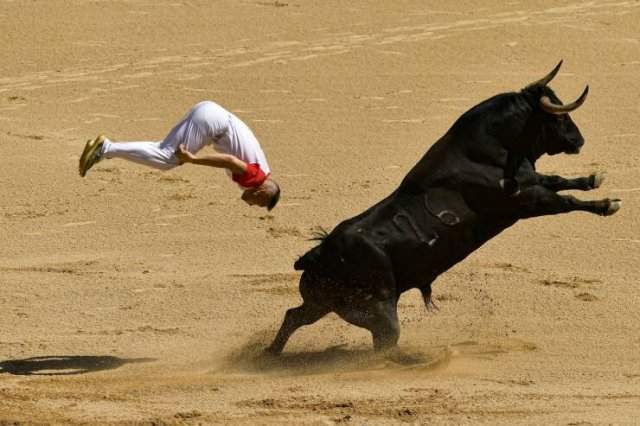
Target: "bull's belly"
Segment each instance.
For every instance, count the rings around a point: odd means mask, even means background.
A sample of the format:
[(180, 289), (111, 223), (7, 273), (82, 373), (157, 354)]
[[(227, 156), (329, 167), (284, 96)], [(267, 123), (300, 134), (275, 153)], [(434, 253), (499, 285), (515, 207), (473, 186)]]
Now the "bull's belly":
[(394, 250), (390, 256), (392, 263), (396, 280), (401, 286), (407, 288), (420, 287), (433, 280), (439, 275), (447, 270), (462, 260), (475, 250), (477, 247), (473, 242), (468, 239), (459, 239), (446, 241), (442, 236), (437, 243), (432, 246), (425, 247), (421, 246), (410, 249)]
[(475, 220), (450, 226), (435, 220), (423, 225), (421, 236), (427, 234), (429, 238), (416, 238), (416, 234), (406, 233), (403, 238), (396, 240), (384, 248), (392, 263), (397, 283), (403, 291), (415, 287), (421, 287), (432, 281), (438, 276), (460, 262), (490, 239), (507, 227), (502, 224), (485, 223)]

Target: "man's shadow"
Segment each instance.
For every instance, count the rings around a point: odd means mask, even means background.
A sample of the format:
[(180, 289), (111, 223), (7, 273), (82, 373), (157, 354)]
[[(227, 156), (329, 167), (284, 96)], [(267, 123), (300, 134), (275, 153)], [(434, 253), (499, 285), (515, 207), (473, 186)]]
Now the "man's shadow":
[(42, 376), (61, 375), (74, 375), (115, 369), (127, 364), (153, 361), (156, 359), (148, 358), (121, 358), (113, 356), (43, 356), (21, 359), (0, 361), (0, 374), (4, 373), (16, 375), (38, 375)]

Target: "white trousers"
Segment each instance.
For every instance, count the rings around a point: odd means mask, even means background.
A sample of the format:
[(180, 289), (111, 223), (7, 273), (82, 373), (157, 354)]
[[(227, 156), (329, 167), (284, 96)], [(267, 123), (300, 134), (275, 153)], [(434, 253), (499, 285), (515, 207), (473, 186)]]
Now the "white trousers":
[(107, 139), (104, 144), (102, 150), (102, 158), (120, 158), (162, 170), (168, 170), (179, 165), (175, 152), (181, 144), (185, 145), (186, 150), (195, 154), (212, 141), (215, 136), (212, 132), (211, 123), (229, 123), (228, 113), (214, 103), (205, 101), (194, 106), (187, 114), (170, 132), (163, 141), (155, 142), (148, 141), (126, 142), (114, 142)]

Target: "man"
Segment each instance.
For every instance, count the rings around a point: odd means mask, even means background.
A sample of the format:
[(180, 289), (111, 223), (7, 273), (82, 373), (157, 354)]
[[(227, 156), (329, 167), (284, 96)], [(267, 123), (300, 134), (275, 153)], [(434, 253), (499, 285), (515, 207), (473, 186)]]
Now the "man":
[[(188, 163), (226, 169), (232, 180), (244, 189), (241, 199), (248, 204), (273, 209), (280, 199), (280, 188), (271, 175), (269, 165), (258, 141), (248, 126), (232, 113), (212, 101), (204, 101), (195, 105), (178, 124), (174, 127), (162, 142), (114, 142), (101, 135), (94, 139), (87, 141), (79, 162), (79, 173), (83, 178), (91, 167), (103, 159), (120, 158), (166, 171), (187, 162)], [(218, 153), (198, 157), (195, 154), (210, 143)]]

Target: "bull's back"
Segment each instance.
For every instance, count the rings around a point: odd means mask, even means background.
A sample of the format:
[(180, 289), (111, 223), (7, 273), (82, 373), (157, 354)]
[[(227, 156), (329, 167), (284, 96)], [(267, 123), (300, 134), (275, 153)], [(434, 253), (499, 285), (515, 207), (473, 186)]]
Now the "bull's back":
[[(372, 252), (383, 252), (391, 261), (394, 269), (418, 273), (424, 271), (424, 265), (432, 258), (436, 258), (444, 243), (456, 238), (452, 233), (458, 235), (461, 228), (471, 226), (470, 223), (460, 224), (454, 231), (428, 210), (422, 195), (408, 196), (396, 192), (374, 206), (359, 215), (342, 222), (315, 247), (311, 249), (295, 262), (294, 267), (298, 270), (313, 270), (318, 273), (340, 275), (336, 273), (343, 269), (362, 269), (372, 262), (370, 258)], [(367, 249), (370, 245), (376, 249)]]
[(294, 263), (294, 268), (297, 270), (313, 271), (317, 273), (329, 274), (345, 267), (348, 258), (353, 257), (353, 253), (349, 252), (358, 245), (358, 240), (363, 240), (368, 237), (368, 233), (363, 230), (369, 229), (370, 225), (380, 221), (379, 217), (380, 213), (386, 211), (385, 206), (389, 206), (393, 194), (358, 215), (343, 221), (334, 228), (331, 232), (321, 239), (321, 243), (310, 249)]

